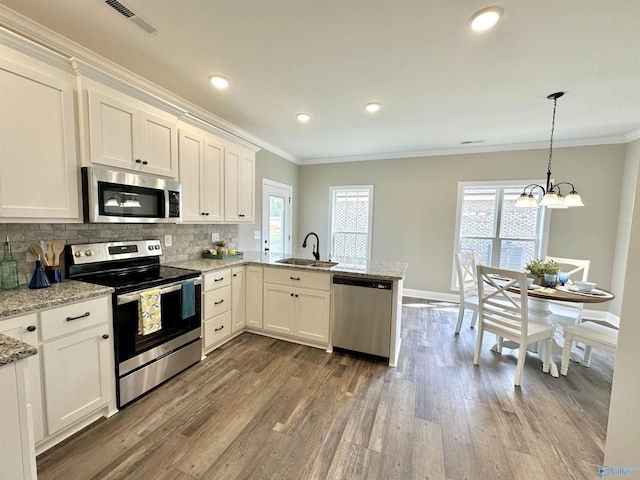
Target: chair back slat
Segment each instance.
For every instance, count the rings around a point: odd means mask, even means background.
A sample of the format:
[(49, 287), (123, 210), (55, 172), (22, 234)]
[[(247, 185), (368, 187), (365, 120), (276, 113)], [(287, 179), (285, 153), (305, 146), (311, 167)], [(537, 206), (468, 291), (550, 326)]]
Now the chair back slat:
[[(546, 262), (552, 260), (559, 264), (562, 267), (570, 267), (570, 269), (561, 268), (561, 270), (567, 272), (572, 280), (588, 281), (588, 277), (590, 265), (590, 260), (575, 259), (547, 256), (545, 259)], [(576, 275), (573, 274), (581, 274), (580, 278)]]
[(476, 267), (475, 258), (473, 253), (458, 253), (455, 255), (456, 259), (456, 265), (461, 301), (477, 296), (477, 288)]
[[(479, 322), (488, 321), (501, 327), (519, 331), (522, 338), (526, 336), (528, 329), (528, 310), (526, 273), (522, 272), (479, 265), (477, 265), (479, 316)], [(518, 285), (525, 285), (518, 293), (508, 290)]]

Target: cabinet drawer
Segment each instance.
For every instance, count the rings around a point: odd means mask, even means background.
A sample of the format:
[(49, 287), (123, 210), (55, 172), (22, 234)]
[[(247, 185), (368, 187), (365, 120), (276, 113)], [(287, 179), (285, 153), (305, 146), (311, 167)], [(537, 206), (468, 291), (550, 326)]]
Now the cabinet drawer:
[(206, 273), (204, 277), (204, 291), (207, 291), (230, 285), (231, 281), (231, 268), (222, 270)]
[(110, 306), (111, 296), (84, 301), (40, 312), (40, 321), (41, 339), (44, 341), (92, 326), (111, 321)]
[(305, 270), (301, 270), (285, 268), (264, 268), (264, 282), (299, 287), (330, 291), (330, 275), (325, 273), (311, 272)]
[(204, 318), (208, 319), (216, 316), (231, 309), (231, 286), (228, 286), (204, 293)]
[(209, 347), (217, 343), (231, 334), (231, 312), (229, 311), (212, 318), (208, 319), (203, 322), (203, 337), (204, 347), (205, 351)]

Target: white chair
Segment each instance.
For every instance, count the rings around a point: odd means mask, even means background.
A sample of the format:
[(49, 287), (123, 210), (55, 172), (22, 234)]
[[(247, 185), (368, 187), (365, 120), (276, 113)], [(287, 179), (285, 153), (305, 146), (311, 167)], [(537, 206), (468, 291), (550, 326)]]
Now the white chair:
[(455, 334), (459, 334), (464, 317), (465, 311), (468, 309), (472, 311), (472, 315), (470, 327), (474, 329), (478, 314), (478, 293), (476, 277), (476, 267), (475, 258), (473, 253), (456, 253), (455, 259), (458, 281), (460, 292), (460, 304)]
[[(479, 317), (476, 346), (473, 363), (478, 366), (485, 331), (493, 333), (498, 337), (497, 353), (501, 353), (503, 339), (511, 340), (519, 345), (518, 357), (514, 384), (519, 387), (527, 353), (526, 346), (544, 340), (543, 355), (543, 372), (548, 373), (550, 368), (552, 339), (556, 328), (552, 325), (528, 321), (528, 297), (526, 288), (522, 288), (519, 293), (513, 293), (507, 290), (517, 284), (527, 285), (527, 276), (525, 272), (515, 271), (479, 265), (477, 269), (479, 308)], [(498, 280), (493, 277), (508, 278), (511, 280)]]
[(583, 360), (581, 362), (585, 367), (589, 367), (592, 346), (612, 353), (616, 353), (618, 338), (618, 331), (612, 328), (608, 327), (592, 322), (587, 321), (579, 324), (564, 327), (564, 344), (562, 354), (561, 368), (560, 372), (563, 376), (568, 374), (569, 361), (573, 342), (579, 342), (585, 345)]
[[(552, 260), (559, 264), (562, 271), (569, 274), (571, 280), (588, 281), (588, 277), (590, 265), (590, 260), (575, 259), (547, 256), (545, 262)], [(584, 305), (583, 303), (573, 303), (569, 305), (565, 302), (550, 302), (551, 309), (554, 313), (575, 318), (575, 323), (581, 322)]]

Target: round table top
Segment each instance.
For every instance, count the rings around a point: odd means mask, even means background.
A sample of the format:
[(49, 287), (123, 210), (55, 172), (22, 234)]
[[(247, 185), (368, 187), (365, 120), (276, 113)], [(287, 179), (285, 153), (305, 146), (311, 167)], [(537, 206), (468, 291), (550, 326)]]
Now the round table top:
[(602, 294), (593, 294), (571, 291), (563, 287), (559, 286), (552, 289), (528, 289), (528, 297), (540, 298), (549, 300), (564, 301), (578, 303), (600, 303), (609, 301), (615, 298), (615, 295), (598, 287), (597, 291), (602, 292)]

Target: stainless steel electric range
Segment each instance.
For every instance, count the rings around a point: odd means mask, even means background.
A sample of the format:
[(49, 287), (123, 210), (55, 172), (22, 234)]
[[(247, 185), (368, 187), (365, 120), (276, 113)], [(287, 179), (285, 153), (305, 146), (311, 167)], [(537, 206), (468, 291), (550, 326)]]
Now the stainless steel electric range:
[[(131, 241), (68, 245), (66, 249), (67, 278), (112, 287), (115, 291), (113, 297), (115, 364), (118, 407), (124, 406), (176, 374), (200, 361), (202, 353), (200, 296), (201, 292), (201, 273), (197, 271), (160, 265), (162, 252), (160, 240)], [(142, 328), (141, 295), (160, 294), (159, 330), (149, 333)]]

